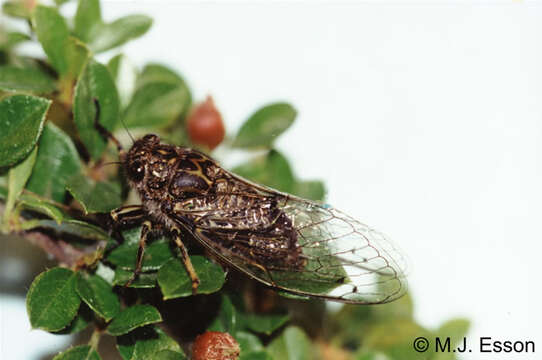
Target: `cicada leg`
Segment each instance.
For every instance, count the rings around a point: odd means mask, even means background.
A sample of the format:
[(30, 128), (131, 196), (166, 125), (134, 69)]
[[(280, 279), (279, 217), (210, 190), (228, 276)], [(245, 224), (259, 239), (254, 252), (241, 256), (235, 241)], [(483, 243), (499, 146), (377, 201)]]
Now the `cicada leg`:
[(145, 250), (146, 242), (148, 234), (152, 229), (152, 223), (148, 220), (143, 222), (140, 238), (138, 251), (137, 255), (135, 268), (131, 278), (127, 282), (124, 286), (130, 286), (137, 277), (141, 272), (142, 267), (142, 263)]
[(181, 259), (190, 278), (192, 283), (192, 294), (195, 295), (197, 294), (197, 290), (200, 283), (200, 281), (188, 255), (188, 252), (181, 239), (181, 231), (177, 228), (173, 228), (172, 231), (175, 237), (175, 242), (180, 250)]
[(139, 224), (143, 221), (146, 215), (141, 205), (128, 205), (130, 206), (125, 206), (115, 209), (110, 212), (111, 217), (115, 223), (121, 226), (130, 226), (134, 225)]

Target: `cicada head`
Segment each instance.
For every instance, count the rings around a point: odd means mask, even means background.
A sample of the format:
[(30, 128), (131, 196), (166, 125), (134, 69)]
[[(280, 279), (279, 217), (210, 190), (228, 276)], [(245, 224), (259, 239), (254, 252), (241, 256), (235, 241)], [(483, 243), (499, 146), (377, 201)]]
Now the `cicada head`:
[(138, 140), (133, 143), (133, 145), (122, 160), (124, 167), (125, 173), (129, 181), (136, 186), (144, 181), (145, 177), (147, 163), (148, 164), (152, 163), (153, 149), (160, 143), (160, 139), (157, 135), (149, 134)]

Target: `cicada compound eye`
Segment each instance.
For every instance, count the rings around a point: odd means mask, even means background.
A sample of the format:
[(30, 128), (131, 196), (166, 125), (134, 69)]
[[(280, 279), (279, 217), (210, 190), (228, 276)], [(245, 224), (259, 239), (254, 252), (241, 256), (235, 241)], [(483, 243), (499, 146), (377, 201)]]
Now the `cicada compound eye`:
[(143, 180), (145, 172), (145, 169), (142, 163), (138, 161), (135, 161), (128, 165), (128, 175), (131, 180), (137, 182), (139, 182)]

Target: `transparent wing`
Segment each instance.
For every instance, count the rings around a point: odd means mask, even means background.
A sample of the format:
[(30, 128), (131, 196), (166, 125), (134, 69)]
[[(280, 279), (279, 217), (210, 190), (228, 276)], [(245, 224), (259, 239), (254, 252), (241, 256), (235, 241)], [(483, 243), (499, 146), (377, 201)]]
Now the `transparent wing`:
[(216, 246), (224, 240), (246, 242), (251, 235), (248, 231), (238, 232), (230, 228), (226, 233), (220, 228), (196, 228), (192, 231), (198, 240), (218, 257), (259, 281), (270, 286), (295, 294), (312, 296), (349, 303), (370, 304), (389, 302), (403, 295), (407, 289), (406, 273), (407, 261), (401, 251), (383, 234), (331, 207), (281, 193), (256, 185), (262, 199), (273, 197), (278, 201), (277, 205), (289, 217), (297, 234), (298, 245), (301, 249), (301, 256), (306, 260), (303, 268), (275, 267), (267, 266), (264, 261), (251, 262), (222, 247)]

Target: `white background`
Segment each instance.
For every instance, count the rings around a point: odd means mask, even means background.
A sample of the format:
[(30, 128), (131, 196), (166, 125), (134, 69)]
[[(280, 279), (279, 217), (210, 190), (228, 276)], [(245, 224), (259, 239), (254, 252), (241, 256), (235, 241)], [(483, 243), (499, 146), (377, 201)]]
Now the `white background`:
[[(136, 12), (152, 15), (155, 21), (150, 33), (122, 49), (139, 66), (148, 61), (160, 61), (180, 71), (190, 84), (197, 100), (212, 94), (231, 135), (258, 106), (281, 99), (293, 103), (300, 113), (294, 126), (278, 141), (278, 148), (292, 160), (297, 175), (303, 179), (320, 178), (326, 180), (329, 203), (390, 235), (412, 259), (410, 286), (415, 302), (417, 320), (432, 329), (451, 317), (464, 316), (473, 320), (469, 338), (475, 343), (480, 335), (502, 340), (536, 340), (538, 356), (542, 353), (542, 301), (540, 260), (542, 251), (542, 6), (509, 1), (497, 3), (341, 3), (220, 3), (141, 1), (105, 1), (102, 8), (106, 20)], [(475, 351), (463, 359), (535, 359), (536, 355), (481, 354)]]

